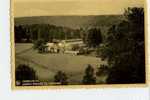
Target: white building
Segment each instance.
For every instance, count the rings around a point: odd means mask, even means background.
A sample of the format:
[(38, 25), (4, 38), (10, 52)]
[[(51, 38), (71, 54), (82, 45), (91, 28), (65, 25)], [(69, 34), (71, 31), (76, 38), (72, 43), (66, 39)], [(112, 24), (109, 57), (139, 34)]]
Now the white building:
[(67, 40), (63, 40), (60, 42), (61, 46), (62, 44), (66, 51), (67, 50), (72, 50), (74, 46), (79, 46), (79, 47), (85, 44), (83, 43), (82, 39), (69, 39)]
[(78, 52), (80, 51), (75, 48), (79, 48), (83, 46), (84, 46), (84, 44), (82, 40), (83, 39), (69, 39), (65, 40), (60, 40), (62, 41), (55, 43), (57, 42), (53, 43), (47, 43), (48, 51), (56, 53), (61, 52), (66, 53), (73, 54), (77, 55), (75, 54), (80, 53)]

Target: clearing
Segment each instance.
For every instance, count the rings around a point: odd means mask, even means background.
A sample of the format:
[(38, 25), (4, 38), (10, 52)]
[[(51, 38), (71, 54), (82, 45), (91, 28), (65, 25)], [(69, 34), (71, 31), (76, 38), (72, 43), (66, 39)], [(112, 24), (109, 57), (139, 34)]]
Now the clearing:
[(91, 64), (95, 70), (95, 72), (100, 65), (101, 64), (106, 64), (106, 62), (101, 60), (100, 58), (88, 56), (80, 55), (61, 54), (54, 54), (48, 53), (44, 54), (40, 54), (35, 50), (33, 50), (32, 46), (34, 45), (30, 43), (17, 43), (15, 44), (16, 60), (16, 66), (18, 66), (20, 64), (27, 64), (31, 67), (34, 68), (39, 79), (40, 80), (53, 82), (53, 81), (54, 76), (58, 70), (63, 71), (67, 74), (69, 80), (68, 80), (70, 84), (80, 84), (84, 75), (85, 68), (86, 68), (88, 64)]

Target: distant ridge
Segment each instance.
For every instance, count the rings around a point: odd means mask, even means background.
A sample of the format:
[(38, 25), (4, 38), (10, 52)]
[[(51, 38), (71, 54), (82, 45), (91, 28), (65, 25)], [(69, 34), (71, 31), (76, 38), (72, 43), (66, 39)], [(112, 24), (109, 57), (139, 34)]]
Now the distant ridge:
[(85, 28), (95, 26), (109, 26), (113, 24), (120, 22), (118, 21), (123, 19), (123, 16), (121, 15), (93, 15), (91, 16), (41, 16), (25, 17), (18, 17), (14, 19), (15, 23), (15, 25), (25, 25), (29, 24), (27, 25), (36, 24), (49, 24), (59, 26), (61, 26), (73, 28), (81, 28), (79, 27)]

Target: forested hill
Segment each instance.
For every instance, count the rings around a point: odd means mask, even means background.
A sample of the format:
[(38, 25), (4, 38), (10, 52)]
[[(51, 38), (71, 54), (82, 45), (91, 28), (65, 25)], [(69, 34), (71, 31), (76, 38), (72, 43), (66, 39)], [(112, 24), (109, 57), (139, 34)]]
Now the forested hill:
[(98, 16), (42, 16), (26, 17), (21, 17), (15, 18), (15, 25), (24, 25), (29, 24), (27, 25), (36, 24), (49, 24), (59, 26), (74, 28), (81, 28), (79, 27), (85, 28), (89, 27), (102, 26), (111, 26), (111, 25), (119, 22), (119, 20), (123, 19), (123, 16), (121, 15), (100, 15)]

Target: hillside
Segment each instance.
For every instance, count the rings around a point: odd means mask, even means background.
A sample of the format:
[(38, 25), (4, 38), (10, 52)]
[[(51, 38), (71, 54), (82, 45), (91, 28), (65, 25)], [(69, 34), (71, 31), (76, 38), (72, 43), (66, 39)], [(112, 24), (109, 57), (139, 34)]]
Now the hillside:
[(97, 16), (40, 16), (28, 17), (24, 17), (16, 18), (14, 19), (15, 23), (15, 25), (19, 25), (34, 24), (49, 24), (59, 26), (61, 26), (73, 28), (80, 28), (80, 27), (84, 28), (96, 26), (109, 26), (115, 23), (118, 23), (119, 21), (119, 20), (123, 19), (123, 16), (119, 15), (101, 15)]

